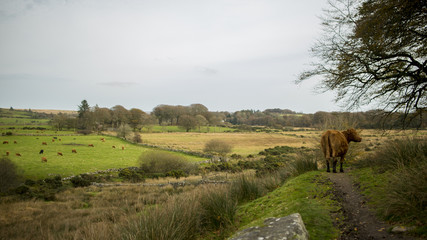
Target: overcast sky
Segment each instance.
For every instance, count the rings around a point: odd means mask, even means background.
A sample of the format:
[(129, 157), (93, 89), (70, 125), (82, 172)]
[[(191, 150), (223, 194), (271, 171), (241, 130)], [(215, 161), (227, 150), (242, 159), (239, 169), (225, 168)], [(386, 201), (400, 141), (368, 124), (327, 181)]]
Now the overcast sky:
[(160, 104), (179, 105), (202, 104), (212, 111), (235, 111), (245, 109), (263, 110), (270, 108), (282, 108), (306, 113), (341, 110), (333, 101), (334, 93), (317, 94), (314, 89), (319, 80), (313, 79), (297, 86), (294, 82), (300, 72), (308, 68), (311, 61), (309, 50), (321, 32), (319, 17), (327, 6), (326, 0), (177, 0), (0, 0), (0, 107), (76, 110), (82, 100), (86, 99), (91, 106), (110, 107), (121, 105), (128, 109), (136, 107), (148, 112)]

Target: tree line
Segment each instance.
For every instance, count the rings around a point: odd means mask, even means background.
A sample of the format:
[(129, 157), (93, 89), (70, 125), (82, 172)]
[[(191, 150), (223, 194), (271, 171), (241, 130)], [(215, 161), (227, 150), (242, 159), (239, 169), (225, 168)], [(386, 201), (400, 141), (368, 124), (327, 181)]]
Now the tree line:
[[(275, 129), (283, 129), (287, 127), (306, 127), (322, 129), (333, 128), (337, 128), (342, 129), (355, 126), (360, 128), (373, 129), (384, 128), (389, 129), (402, 128), (402, 123), (408, 117), (407, 114), (398, 112), (390, 113), (380, 110), (374, 110), (363, 112), (329, 112), (319, 111), (313, 114), (298, 113), (288, 109), (267, 109), (263, 111), (255, 110), (244, 110), (233, 112), (212, 112), (205, 106), (201, 104), (192, 104), (188, 106), (176, 105), (157, 105), (150, 114), (136, 108), (127, 109), (119, 104), (111, 108), (100, 107), (97, 105), (91, 107), (85, 99), (78, 106), (78, 115), (69, 115), (61, 113), (53, 116), (51, 123), (53, 127), (59, 130), (70, 129), (76, 129), (82, 133), (99, 132), (111, 129), (117, 130), (127, 128), (134, 131), (140, 131), (144, 127), (149, 128), (156, 125), (167, 126), (178, 126), (187, 131), (200, 129), (203, 126), (215, 126), (236, 127), (242, 129), (250, 130), (252, 126), (260, 126)], [(413, 114), (414, 118), (411, 122), (410, 128), (425, 128), (427, 121), (419, 116), (421, 114)]]

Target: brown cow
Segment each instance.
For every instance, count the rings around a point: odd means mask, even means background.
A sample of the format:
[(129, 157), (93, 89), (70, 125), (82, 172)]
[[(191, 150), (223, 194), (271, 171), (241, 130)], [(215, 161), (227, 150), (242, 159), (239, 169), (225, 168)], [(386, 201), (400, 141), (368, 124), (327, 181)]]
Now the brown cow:
[(7, 141), (3, 141), (3, 144), (9, 144), (9, 142)]
[(89, 147), (94, 147), (94, 145), (92, 144), (88, 144)]
[(122, 146), (122, 150), (126, 149), (124, 148), (126, 147)]
[(21, 157), (21, 154), (20, 153), (16, 153), (15, 155)]
[(42, 157), (41, 161), (43, 162), (47, 162), (47, 158), (46, 157)]
[(14, 144), (17, 144), (17, 141), (14, 141)]
[(8, 151), (6, 151), (6, 156), (9, 156), (10, 152)]
[(63, 156), (62, 152), (57, 152), (57, 155), (62, 156)]
[(100, 140), (104, 142), (105, 140), (105, 138), (100, 138)]
[(113, 145), (112, 148), (116, 148), (117, 147)]
[(42, 145), (47, 145), (47, 143), (46, 142), (42, 142)]
[(336, 173), (337, 157), (340, 157), (340, 172), (343, 172), (343, 164), (345, 156), (348, 150), (349, 144), (352, 141), (357, 142), (361, 142), (361, 138), (355, 130), (352, 128), (345, 131), (341, 132), (334, 130), (329, 130), (324, 133), (321, 138), (321, 144), (322, 150), (326, 159), (327, 168), (327, 172), (330, 172), (330, 167), (329, 162), (332, 157), (333, 168), (333, 172)]
[(72, 149), (72, 153), (77, 153), (76, 149)]

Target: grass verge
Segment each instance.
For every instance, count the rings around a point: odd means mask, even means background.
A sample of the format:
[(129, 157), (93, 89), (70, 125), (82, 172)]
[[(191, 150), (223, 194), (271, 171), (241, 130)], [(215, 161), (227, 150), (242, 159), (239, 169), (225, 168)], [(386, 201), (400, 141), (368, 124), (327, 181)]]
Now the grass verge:
[[(339, 231), (334, 225), (334, 221), (331, 217), (331, 213), (337, 213), (340, 208), (338, 203), (332, 198), (332, 185), (323, 173), (316, 171), (303, 174), (288, 181), (281, 187), (266, 195), (253, 201), (239, 207), (237, 214), (240, 220), (239, 229), (244, 229), (254, 226), (261, 226), (265, 218), (274, 217), (281, 217), (289, 215), (293, 213), (300, 213), (310, 235), (310, 239), (333, 239), (338, 237)], [(339, 215), (336, 219), (342, 219)]]

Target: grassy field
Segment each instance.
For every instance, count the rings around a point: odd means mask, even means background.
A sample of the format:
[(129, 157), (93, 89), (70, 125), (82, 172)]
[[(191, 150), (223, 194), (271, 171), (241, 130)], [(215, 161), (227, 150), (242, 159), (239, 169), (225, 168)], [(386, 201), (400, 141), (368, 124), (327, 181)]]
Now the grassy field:
[[(267, 148), (278, 146), (286, 146), (298, 148), (302, 147), (313, 148), (319, 148), (320, 144), (320, 137), (323, 131), (315, 130), (309, 131), (291, 131), (275, 133), (252, 132), (244, 133), (186, 133), (182, 132), (164, 133), (147, 133), (141, 134), (142, 141), (147, 144), (159, 146), (167, 148), (202, 152), (206, 142), (212, 139), (219, 139), (224, 141), (233, 146), (232, 153), (238, 154), (245, 156), (250, 154), (254, 155)], [(368, 147), (373, 149), (386, 140), (395, 138), (399, 138), (407, 136), (415, 136), (426, 135), (427, 131), (392, 131), (384, 132), (380, 130), (363, 130), (361, 133), (362, 141), (358, 146)]]
[(224, 141), (233, 146), (232, 152), (244, 156), (251, 154), (257, 154), (264, 149), (277, 146), (306, 147), (315, 147), (317, 142), (318, 133), (314, 132), (305, 132), (303, 133), (294, 134), (268, 133), (159, 133), (141, 134), (142, 141), (147, 144), (159, 146), (167, 148), (178, 149), (202, 152), (207, 141), (214, 139), (219, 139)]
[[(0, 137), (0, 142), (9, 141), (9, 144), (0, 144), (0, 150), (1, 156), (5, 156), (7, 151), (10, 152), (9, 158), (16, 163), (26, 177), (31, 178), (42, 178), (54, 174), (58, 174), (64, 177), (99, 170), (104, 170), (112, 168), (119, 168), (133, 166), (138, 166), (138, 159), (142, 152), (147, 151), (149, 148), (131, 144), (114, 137), (105, 136), (105, 143), (100, 140), (101, 136), (93, 136), (58, 136), (56, 140), (52, 142), (53, 136), (4, 136)], [(205, 160), (200, 158), (184, 155), (188, 160), (194, 162)], [(42, 163), (41, 158), (46, 157), (48, 162)], [(39, 154), (40, 149), (44, 149), (44, 154)], [(72, 149), (76, 149), (77, 153), (72, 153)], [(61, 152), (64, 156), (59, 156), (57, 152)], [(16, 157), (16, 152), (22, 155)], [(88, 147), (91, 143), (95, 147)], [(46, 141), (47, 145), (41, 143)], [(15, 140), (18, 144), (13, 144)], [(111, 147), (116, 145), (116, 148)]]

